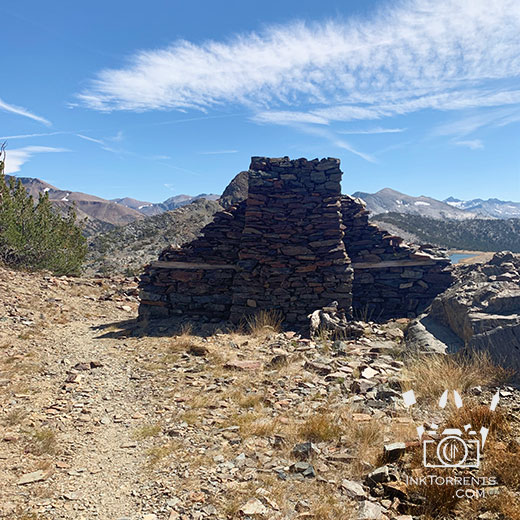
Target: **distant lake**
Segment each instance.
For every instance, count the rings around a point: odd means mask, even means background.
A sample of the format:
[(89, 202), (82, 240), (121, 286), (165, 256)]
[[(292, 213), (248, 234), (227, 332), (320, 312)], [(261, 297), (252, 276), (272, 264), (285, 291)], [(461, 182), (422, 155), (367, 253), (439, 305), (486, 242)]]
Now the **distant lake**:
[(449, 255), (450, 260), (452, 264), (456, 264), (460, 262), (460, 260), (467, 258), (473, 257), (476, 255), (474, 254), (456, 253)]

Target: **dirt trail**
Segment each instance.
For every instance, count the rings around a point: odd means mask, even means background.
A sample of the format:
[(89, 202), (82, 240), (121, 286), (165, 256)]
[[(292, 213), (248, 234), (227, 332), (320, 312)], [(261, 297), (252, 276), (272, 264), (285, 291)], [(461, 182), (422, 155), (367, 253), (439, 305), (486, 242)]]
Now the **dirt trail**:
[[(65, 393), (59, 389), (59, 379), (56, 399), (71, 408), (71, 413), (62, 422), (67, 435), (67, 445), (71, 447), (72, 457), (68, 462), (73, 472), (80, 473), (71, 477), (68, 473), (61, 473), (55, 480), (55, 484), (62, 494), (77, 494), (80, 506), (85, 506), (89, 513), (96, 512), (102, 518), (132, 517), (137, 505), (130, 493), (138, 491), (139, 479), (144, 462), (134, 438), (132, 424), (147, 416), (149, 412), (140, 397), (139, 379), (132, 376), (134, 369), (127, 356), (122, 356), (113, 339), (99, 339), (99, 332), (86, 324), (73, 323), (56, 332), (54, 344), (64, 346), (63, 356), (71, 361), (73, 366), (76, 362), (98, 361), (104, 366), (78, 372), (82, 377), (81, 383), (70, 383)], [(68, 504), (74, 512), (75, 500)]]
[[(37, 279), (41, 284), (32, 292), (25, 282), (35, 282), (30, 276), (16, 273), (18, 285), (3, 299), (4, 315), (1, 332), (2, 355), (0, 396), (3, 402), (0, 453), (1, 464), (0, 518), (24, 518), (27, 511), (45, 518), (93, 518), (110, 519), (142, 517), (137, 500), (141, 483), (147, 478), (143, 473), (146, 461), (134, 437), (136, 429), (154, 413), (139, 374), (139, 367), (124, 340), (111, 338), (103, 329), (111, 324), (126, 320), (134, 315), (136, 306), (130, 298), (116, 294), (106, 301), (107, 287), (102, 284), (84, 284), (76, 291), (66, 282)], [(44, 474), (43, 481), (19, 485), (20, 477), (42, 469)]]

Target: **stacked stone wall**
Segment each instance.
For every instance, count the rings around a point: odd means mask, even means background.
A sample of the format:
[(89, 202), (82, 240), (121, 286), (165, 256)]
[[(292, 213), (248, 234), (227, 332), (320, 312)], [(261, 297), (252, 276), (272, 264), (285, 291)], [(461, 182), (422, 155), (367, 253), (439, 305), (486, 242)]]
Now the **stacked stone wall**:
[(349, 196), (343, 196), (341, 201), (343, 222), (345, 227), (344, 244), (354, 266), (353, 301), (354, 315), (370, 319), (401, 317), (413, 317), (421, 313), (431, 302), (435, 296), (447, 288), (452, 282), (451, 271), (447, 268), (450, 263), (449, 259), (440, 257), (429, 247), (414, 246), (403, 243), (403, 239), (388, 233), (369, 222), (369, 214), (363, 201)]
[(202, 236), (182, 248), (168, 248), (161, 253), (158, 262), (154, 262), (148, 266), (141, 278), (141, 299), (140, 314), (151, 318), (185, 315), (195, 317), (205, 317), (216, 320), (229, 319), (232, 300), (232, 286), (237, 264), (240, 240), (244, 224), (245, 201), (238, 205), (234, 206), (225, 211), (217, 213), (214, 220), (203, 229)]
[(338, 307), (349, 315), (352, 309), (355, 317), (368, 318), (413, 317), (421, 312), (436, 296), (452, 283), (448, 260), (432, 249), (404, 244), (402, 239), (379, 229), (368, 221), (368, 213), (362, 200), (341, 195), (339, 160), (330, 158), (321, 160), (253, 157), (248, 175), (248, 195), (246, 200), (216, 215), (214, 221), (203, 229), (201, 237), (179, 249), (169, 248), (162, 252), (157, 262), (152, 262), (141, 277), (141, 299), (140, 314), (145, 317), (187, 316), (238, 322), (248, 315), (263, 310), (278, 310), (288, 325), (304, 325), (310, 312), (338, 301)]
[(233, 303), (231, 311), (231, 321), (238, 321), (245, 315), (264, 309), (280, 310), (288, 324), (308, 322), (307, 314), (336, 300), (340, 308), (350, 312), (352, 299), (352, 282), (353, 272), (344, 246), (341, 220), (340, 183), (342, 173), (337, 159), (312, 160), (300, 159), (291, 161), (287, 158), (273, 159), (253, 157), (249, 173), (249, 189), (245, 213), (245, 226), (242, 234), (237, 273), (233, 285)]

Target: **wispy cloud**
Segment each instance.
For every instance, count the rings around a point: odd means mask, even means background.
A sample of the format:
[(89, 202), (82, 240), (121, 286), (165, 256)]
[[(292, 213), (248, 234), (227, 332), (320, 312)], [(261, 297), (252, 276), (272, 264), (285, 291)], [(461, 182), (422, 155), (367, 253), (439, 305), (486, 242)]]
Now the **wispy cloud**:
[(8, 150), (6, 156), (5, 173), (8, 174), (19, 172), (22, 165), (30, 159), (36, 154), (43, 153), (49, 153), (66, 152), (70, 151), (64, 148), (60, 148), (41, 146), (29, 146), (21, 148)]
[(331, 145), (349, 152), (369, 162), (375, 163), (378, 161), (371, 155), (358, 150), (348, 142), (341, 138), (332, 130), (326, 127), (307, 125), (298, 125), (295, 127), (307, 134), (318, 136), (328, 141)]
[(469, 148), (473, 150), (483, 149), (484, 147), (482, 141), (478, 139), (473, 139), (475, 140), (462, 140), (454, 141), (454, 145), (461, 146)]
[(115, 142), (119, 142), (123, 141), (124, 137), (124, 134), (122, 130), (119, 130), (116, 135), (111, 138), (111, 140)]
[(404, 132), (407, 128), (391, 128), (373, 127), (375, 128), (362, 129), (339, 130), (338, 134), (349, 135), (361, 135), (368, 134), (366, 135), (375, 134), (398, 133)]
[(446, 110), (520, 103), (520, 91), (507, 84), (520, 75), (520, 3), (516, 0), (403, 0), (389, 3), (371, 19), (351, 19), (344, 22), (300, 23), (269, 27), (264, 32), (239, 35), (227, 41), (209, 41), (199, 45), (180, 40), (163, 49), (142, 51), (132, 57), (126, 67), (101, 71), (88, 89), (80, 94), (82, 102), (93, 108), (101, 110), (201, 109), (239, 103), (258, 113), (255, 120), (261, 122), (326, 124), (331, 121), (375, 120), (425, 109)]
[(41, 123), (47, 126), (51, 126), (51, 122), (48, 120), (31, 112), (25, 108), (9, 104), (4, 101), (0, 98), (0, 110), (12, 113), (25, 117), (29, 118), (33, 120)]
[[(132, 157), (140, 160), (149, 161), (161, 164), (167, 168), (187, 173), (198, 176), (201, 175), (200, 173), (189, 169), (174, 165), (164, 161), (171, 159), (169, 156), (160, 154), (152, 155), (148, 155), (140, 154), (130, 150), (120, 147), (114, 147), (107, 143), (106, 140), (90, 137), (83, 134), (75, 134), (77, 137), (96, 144), (103, 150), (112, 153), (121, 157)], [(123, 136), (122, 132), (118, 132), (115, 137), (109, 138), (107, 140), (117, 142), (122, 140)]]
[(252, 120), (258, 123), (263, 123), (285, 125), (290, 125), (296, 123), (307, 123), (323, 125), (327, 125), (330, 123), (328, 119), (322, 116), (312, 113), (296, 111), (265, 111), (255, 114), (252, 118)]
[(466, 136), (484, 127), (501, 127), (515, 123), (520, 122), (520, 108), (516, 107), (508, 107), (504, 108), (482, 110), (469, 116), (462, 117), (449, 122), (437, 126), (432, 131), (432, 136), (456, 136), (461, 137)]
[(28, 138), (41, 137), (48, 136), (61, 135), (67, 133), (65, 132), (58, 131), (56, 132), (40, 133), (24, 134), (5, 136), (0, 137), (0, 141), (5, 140), (23, 139)]
[(100, 139), (94, 138), (81, 134), (74, 134), (78, 137), (84, 140), (98, 144), (104, 146), (105, 144), (105, 142), (104, 141)]
[(238, 150), (217, 150), (215, 151), (205, 151), (199, 152), (199, 155), (214, 155), (227, 154), (231, 154), (238, 153)]

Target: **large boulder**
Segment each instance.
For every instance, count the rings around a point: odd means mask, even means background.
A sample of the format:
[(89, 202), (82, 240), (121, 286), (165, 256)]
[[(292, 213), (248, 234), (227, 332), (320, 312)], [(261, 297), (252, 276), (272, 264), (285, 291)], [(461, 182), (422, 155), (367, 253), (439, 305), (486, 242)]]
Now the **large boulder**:
[(495, 254), (489, 262), (482, 264), (460, 265), (455, 271), (456, 282), (435, 298), (426, 313), (413, 322), (406, 337), (408, 345), (419, 350), (452, 351), (464, 347), (476, 350), (487, 350), (495, 361), (503, 365), (520, 371), (520, 255), (515, 255), (509, 252), (501, 252)]
[(225, 189), (218, 202), (226, 209), (241, 202), (247, 198), (248, 194), (248, 179), (249, 171), (242, 171), (236, 175)]

